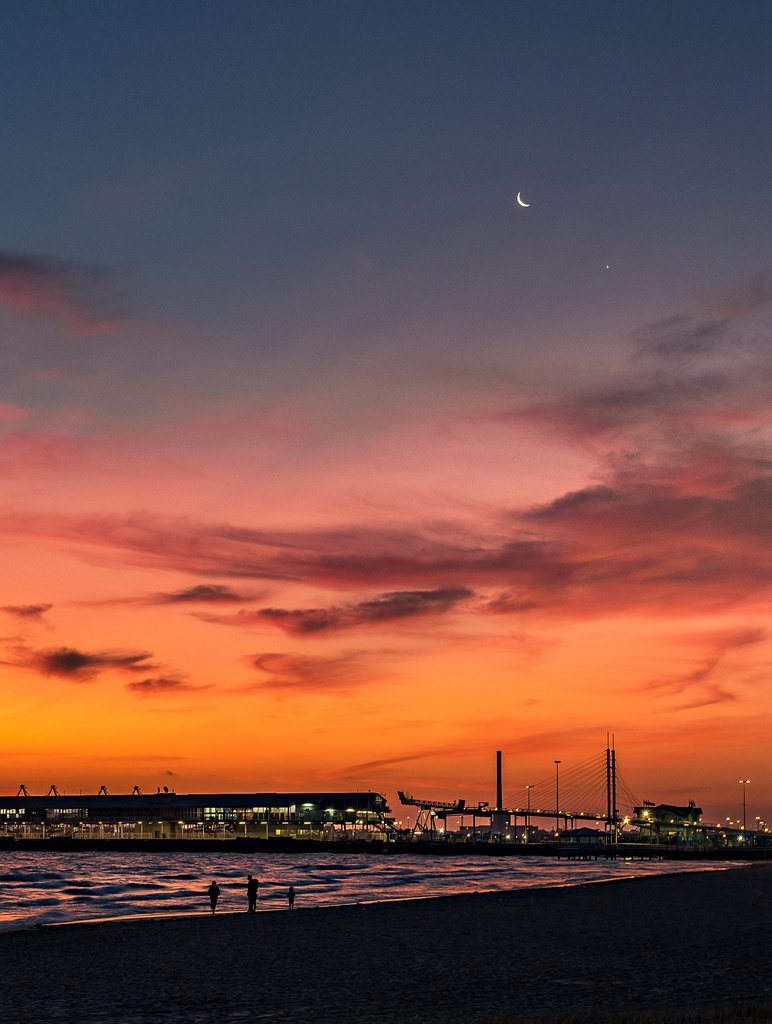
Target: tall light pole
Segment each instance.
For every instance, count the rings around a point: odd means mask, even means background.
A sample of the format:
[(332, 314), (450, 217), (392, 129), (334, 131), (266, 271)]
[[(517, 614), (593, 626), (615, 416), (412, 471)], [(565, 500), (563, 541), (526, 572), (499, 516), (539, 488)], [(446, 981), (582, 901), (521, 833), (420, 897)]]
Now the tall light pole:
[(525, 842), (528, 842), (529, 838), (530, 820), (530, 812), (531, 808), (530, 797), (530, 789), (533, 788), (533, 785), (526, 785), (527, 797), (527, 810), (526, 825)]
[(559, 768), (560, 760), (555, 760), (556, 768), (556, 832), (559, 832)]
[(738, 780), (743, 787), (743, 828), (745, 831), (746, 825), (746, 785), (751, 781), (746, 779)]

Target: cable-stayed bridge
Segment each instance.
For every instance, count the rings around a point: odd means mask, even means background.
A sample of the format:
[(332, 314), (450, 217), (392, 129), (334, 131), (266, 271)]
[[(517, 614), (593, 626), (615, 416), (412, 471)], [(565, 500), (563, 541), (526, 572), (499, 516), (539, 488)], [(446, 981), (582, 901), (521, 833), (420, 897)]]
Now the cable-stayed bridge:
[[(498, 751), (497, 800), (492, 808), (489, 803), (468, 804), (465, 800), (449, 802), (415, 798), (399, 791), (400, 803), (420, 808), (415, 828), (419, 831), (433, 830), (435, 819), (447, 821), (447, 817), (462, 816), (499, 820), (524, 819), (526, 826), (533, 819), (554, 819), (557, 828), (562, 821), (563, 829), (578, 821), (602, 822), (614, 829), (626, 819), (640, 803), (623, 780), (618, 768), (614, 746), (608, 746), (606, 750), (572, 766), (561, 769), (562, 761), (555, 761), (555, 772), (545, 779), (504, 796), (502, 792), (501, 755)], [(627, 810), (627, 814), (620, 814), (618, 800)]]
[(703, 843), (709, 834), (718, 839), (733, 841), (770, 841), (770, 830), (763, 821), (754, 828), (746, 828), (745, 821), (710, 824), (702, 820), (701, 811), (691, 800), (686, 808), (642, 801), (630, 790), (619, 769), (612, 736), (607, 749), (575, 765), (564, 767), (562, 760), (554, 760), (555, 771), (540, 781), (506, 793), (502, 789), (501, 751), (497, 752), (497, 793), (495, 806), (485, 802), (470, 804), (460, 799), (454, 802), (415, 798), (399, 792), (401, 803), (420, 808), (412, 833), (436, 833), (438, 820), (447, 824), (448, 817), (465, 816), (472, 819), (473, 831), (478, 818), (489, 819), (491, 834), (498, 833), (515, 841), (519, 818), (524, 825), (526, 842), (533, 819), (552, 819), (557, 836), (584, 822), (603, 823), (611, 840), (617, 842), (620, 826), (631, 825), (657, 843), (663, 837), (678, 835), (684, 840), (694, 842), (701, 834)]

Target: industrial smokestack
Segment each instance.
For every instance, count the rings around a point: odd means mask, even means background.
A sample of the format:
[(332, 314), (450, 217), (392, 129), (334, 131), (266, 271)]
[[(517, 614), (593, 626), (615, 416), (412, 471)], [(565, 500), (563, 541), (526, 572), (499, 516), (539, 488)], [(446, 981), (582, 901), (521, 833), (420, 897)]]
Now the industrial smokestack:
[(501, 809), (503, 804), (502, 787), (502, 753), (499, 749), (497, 752), (497, 784), (496, 807), (497, 810)]

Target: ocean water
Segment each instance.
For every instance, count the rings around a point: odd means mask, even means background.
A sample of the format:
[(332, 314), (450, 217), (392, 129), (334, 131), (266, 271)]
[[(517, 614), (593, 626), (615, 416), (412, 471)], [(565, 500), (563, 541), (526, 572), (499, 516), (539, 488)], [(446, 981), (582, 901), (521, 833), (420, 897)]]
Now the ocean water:
[(66, 852), (0, 851), (0, 930), (116, 916), (209, 912), (207, 889), (213, 878), (222, 889), (217, 912), (247, 910), (246, 877), (249, 872), (260, 879), (258, 911), (285, 909), (287, 889), (292, 884), (296, 892), (296, 907), (427, 897), (474, 891), (487, 891), (538, 886), (556, 886), (625, 877), (730, 867), (728, 863), (707, 866), (679, 861), (567, 861), (541, 857), (429, 856), (319, 853), (309, 854), (266, 854), (178, 852)]

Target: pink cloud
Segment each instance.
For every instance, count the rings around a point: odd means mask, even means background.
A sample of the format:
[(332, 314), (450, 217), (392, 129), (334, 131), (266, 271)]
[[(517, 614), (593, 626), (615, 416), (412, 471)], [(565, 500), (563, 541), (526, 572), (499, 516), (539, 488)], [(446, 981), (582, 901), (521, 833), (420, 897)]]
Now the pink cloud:
[(4, 403), (0, 403), (0, 422), (11, 424), (20, 422), (29, 416), (29, 410), (20, 406)]
[[(338, 600), (305, 597), (298, 607), (270, 607), (211, 617), (210, 621), (246, 626), (270, 623), (291, 636), (311, 636), (457, 610), (476, 615), (547, 615), (575, 619), (630, 612), (671, 616), (723, 610), (769, 598), (772, 587), (772, 442), (763, 426), (771, 425), (772, 363), (764, 348), (742, 347), (721, 323), (678, 317), (652, 325), (638, 339), (639, 351), (645, 348), (646, 369), (634, 360), (627, 374), (605, 384), (576, 388), (523, 410), (503, 410), (498, 423), (537, 423), (562, 444), (581, 443), (594, 453), (595, 471), (590, 481), (529, 508), (491, 502), (477, 510), (467, 501), (464, 521), (436, 521), (433, 506), (410, 519), (373, 524), (374, 516), (329, 528), (271, 529), (141, 513), (109, 516), (6, 515), (1, 522), (6, 533), (51, 538), (84, 551), (97, 550), (120, 565), (184, 572), (193, 578), (272, 581), (350, 595)], [(248, 598), (240, 585), (201, 584), (155, 600), (172, 604)], [(706, 373), (704, 360), (724, 359), (720, 367)], [(679, 361), (686, 354), (697, 363)]]
[(84, 437), (62, 437), (52, 433), (26, 432), (19, 430), (8, 430), (3, 435), (3, 442), (0, 448), (0, 470), (7, 472), (28, 472), (32, 470), (48, 470), (85, 465), (94, 453), (94, 442), (92, 438)]
[(115, 329), (118, 323), (115, 318), (102, 316), (98, 310), (98, 301), (106, 276), (103, 270), (66, 263), (48, 256), (33, 256), (9, 252), (0, 252), (0, 304), (16, 314), (42, 316), (58, 322), (69, 336), (78, 338), (107, 333)]
[[(610, 467), (605, 481), (524, 511), (501, 509), (496, 522), (444, 526), (417, 524), (397, 529), (352, 526), (341, 530), (276, 532), (140, 515), (85, 518), (6, 516), (2, 524), (5, 532), (50, 537), (112, 552), (120, 563), (213, 576), (281, 581), (344, 591), (382, 590), (377, 598), (326, 607), (246, 611), (223, 621), (246, 625), (269, 621), (293, 635), (364, 626), (404, 615), (446, 612), (461, 602), (482, 612), (515, 613), (542, 611), (576, 618), (634, 609), (660, 615), (727, 608), (768, 593), (772, 584), (772, 558), (768, 544), (772, 523), (772, 470), (757, 458), (739, 456), (715, 446), (649, 465), (624, 460)], [(471, 604), (470, 591), (481, 594), (476, 606)]]

